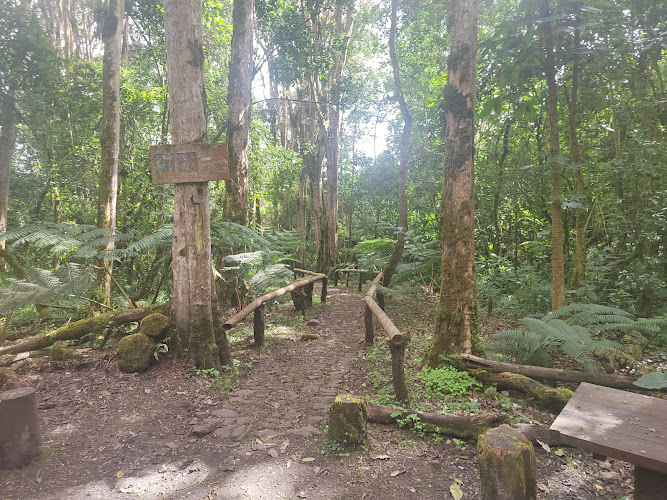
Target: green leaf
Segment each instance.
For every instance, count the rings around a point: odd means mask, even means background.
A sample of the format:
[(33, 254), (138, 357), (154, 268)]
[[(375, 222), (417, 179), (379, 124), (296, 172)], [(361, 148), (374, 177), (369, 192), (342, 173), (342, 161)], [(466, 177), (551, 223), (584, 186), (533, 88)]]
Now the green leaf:
[(653, 372), (644, 375), (637, 380), (633, 382), (633, 385), (644, 388), (649, 389), (654, 389), (658, 390), (662, 389), (667, 388), (667, 372)]
[(455, 483), (450, 485), (450, 492), (454, 500), (459, 500), (463, 497), (463, 493), (459, 485)]

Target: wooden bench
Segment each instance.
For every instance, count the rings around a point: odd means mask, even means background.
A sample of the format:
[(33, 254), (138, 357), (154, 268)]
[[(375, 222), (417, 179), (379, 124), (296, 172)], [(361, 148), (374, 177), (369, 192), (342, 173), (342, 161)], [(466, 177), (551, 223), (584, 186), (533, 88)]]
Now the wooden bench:
[(622, 460), (635, 465), (635, 500), (667, 499), (667, 401), (660, 399), (587, 383), (582, 383), (550, 428), (562, 444), (568, 445), (589, 451), (595, 454)]

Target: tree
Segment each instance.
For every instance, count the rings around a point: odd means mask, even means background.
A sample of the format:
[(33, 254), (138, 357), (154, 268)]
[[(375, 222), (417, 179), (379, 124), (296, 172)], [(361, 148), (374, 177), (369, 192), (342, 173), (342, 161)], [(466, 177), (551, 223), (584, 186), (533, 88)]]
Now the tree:
[(225, 215), (228, 219), (243, 225), (247, 225), (248, 211), (248, 144), (251, 119), (253, 63), (252, 59), (253, 51), (253, 0), (233, 0), (233, 32), (231, 44), (231, 55), (229, 68), (227, 141), (229, 149), (230, 180), (225, 181), (226, 190), (225, 203)]
[(558, 123), (558, 93), (556, 81), (556, 65), (554, 51), (554, 39), (552, 23), (550, 18), (549, 0), (538, 0), (539, 14), (541, 18), (541, 39), (544, 52), (544, 70), (547, 81), (547, 116), (549, 135), (549, 151), (551, 199), (551, 237), (552, 259), (552, 311), (565, 306), (565, 277), (563, 247), (564, 242), (563, 231), (563, 218), (561, 177), (564, 170), (559, 158), (560, 150)]
[[(220, 368), (219, 350), (215, 342), (212, 312), (212, 275), (209, 186), (206, 182), (174, 184), (174, 194), (173, 241), (172, 246), (173, 290), (172, 315), (177, 331), (179, 348), (187, 354), (187, 365), (199, 368)], [(167, 54), (167, 82), (170, 99), (170, 120), (173, 143), (207, 142), (206, 113), (206, 95), (204, 85), (204, 62), (202, 20), (202, 3), (196, 0), (166, 0), (164, 4), (164, 19)]]
[[(121, 64), (125, 0), (108, 0), (102, 30), (104, 49), (102, 79), (102, 112), (100, 142), (101, 150), (101, 166), (99, 178), (99, 186), (97, 218), (98, 228), (109, 228), (109, 239), (104, 250), (111, 251), (114, 247), (113, 233), (116, 226), (118, 183), (118, 167), (120, 147), (120, 68)], [(111, 280), (113, 269), (113, 259), (96, 259), (97, 273), (98, 300), (108, 306), (111, 306)]]
[(442, 353), (472, 353), (473, 341), (477, 333), (477, 294), (474, 265), (474, 164), (473, 155), (475, 120), (478, 0), (452, 0), (449, 7), (448, 26), (450, 45), (447, 68), (448, 73), (444, 97), (445, 131), (445, 154), (443, 187), (440, 211), (440, 229), (442, 257), (439, 302), (436, 319), (435, 331), (426, 356), (425, 365), (436, 366)]
[(412, 117), (402, 90), (396, 43), (397, 21), (397, 0), (391, 0), (391, 23), (389, 39), (390, 58), (392, 64), (394, 87), (404, 124), (399, 145), (398, 208), (398, 231), (397, 240), (390, 258), (385, 268), (383, 278), (383, 284), (386, 288), (390, 285), (397, 266), (400, 261), (404, 249), (406, 233), (408, 229), (408, 212), (406, 190), (406, 181), (408, 166), (408, 160), (412, 122)]

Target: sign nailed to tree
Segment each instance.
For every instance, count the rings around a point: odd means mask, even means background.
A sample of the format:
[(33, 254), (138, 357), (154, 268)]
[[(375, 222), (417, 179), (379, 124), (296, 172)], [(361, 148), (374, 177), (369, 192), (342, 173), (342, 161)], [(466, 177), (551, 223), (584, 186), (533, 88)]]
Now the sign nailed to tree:
[(230, 179), (230, 175), (227, 144), (223, 143), (206, 144), (202, 143), (194, 143), (190, 144), (166, 145), (150, 146), (150, 157), (152, 177), (152, 183), (157, 184), (203, 182)]

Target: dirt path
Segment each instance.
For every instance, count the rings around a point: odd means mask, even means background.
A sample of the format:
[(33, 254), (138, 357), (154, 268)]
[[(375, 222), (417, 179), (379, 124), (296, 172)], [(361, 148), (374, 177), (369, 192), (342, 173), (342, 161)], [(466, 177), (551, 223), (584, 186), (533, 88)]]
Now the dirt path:
[[(450, 485), (457, 483), (467, 498), (478, 498), (478, 477), (473, 444), (467, 446), (447, 440), (438, 443), (389, 426), (370, 426), (370, 450), (351, 454), (330, 444), (323, 435), (328, 408), (337, 392), (362, 392), (366, 382), (358, 358), (363, 355), (363, 314), (361, 297), (355, 292), (332, 288), (326, 305), (313, 313), (317, 324), (305, 327), (307, 332), (319, 335), (315, 340), (301, 341), (301, 332), (283, 326), (287, 339), (264, 354), (239, 354), (244, 360), (253, 359), (252, 369), (228, 395), (204, 389), (210, 382), (197, 377), (185, 378), (180, 363), (162, 363), (143, 375), (125, 375), (117, 371), (112, 355), (89, 354), (88, 361), (33, 375), (36, 366), (25, 372), (24, 382), (38, 387), (44, 446), (43, 457), (21, 471), (0, 471), (0, 498), (15, 499), (152, 498), (235, 499), (394, 499), (451, 498)], [(597, 491), (587, 479), (551, 457), (537, 457), (543, 464), (539, 481), (545, 498), (619, 498), (605, 488)], [(611, 480), (615, 484), (630, 481), (629, 470), (621, 468)], [(591, 458), (579, 454), (580, 470), (597, 467)]]

